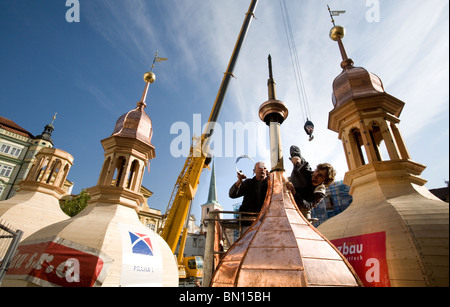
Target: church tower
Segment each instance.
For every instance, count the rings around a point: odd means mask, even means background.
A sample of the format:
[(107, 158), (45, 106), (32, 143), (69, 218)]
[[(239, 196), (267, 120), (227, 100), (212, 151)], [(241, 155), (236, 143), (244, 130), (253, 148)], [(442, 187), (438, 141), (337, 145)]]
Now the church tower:
[(448, 244), (449, 206), (435, 197), (424, 187), (426, 180), (420, 177), (425, 166), (412, 160), (399, 129), (400, 115), (405, 103), (386, 92), (380, 78), (361, 67), (355, 67), (353, 61), (348, 58), (342, 40), (344, 36), (344, 27), (334, 26), (330, 32), (331, 39), (337, 42), (342, 56), (342, 72), (333, 81), (333, 109), (329, 114), (328, 128), (336, 132), (343, 145), (349, 170), (345, 175), (344, 183), (350, 186), (350, 193), (353, 197), (353, 202), (345, 211), (320, 225), (318, 229), (340, 249), (349, 260), (363, 282), (365, 286), (448, 286)]
[(214, 162), (213, 160), (212, 166), (210, 183), (207, 202), (201, 206), (202, 209), (202, 226), (207, 224), (205, 223), (207, 222), (203, 222), (208, 217), (208, 213), (215, 210), (223, 211), (223, 208), (219, 203), (217, 199), (216, 181), (215, 176), (215, 167)]

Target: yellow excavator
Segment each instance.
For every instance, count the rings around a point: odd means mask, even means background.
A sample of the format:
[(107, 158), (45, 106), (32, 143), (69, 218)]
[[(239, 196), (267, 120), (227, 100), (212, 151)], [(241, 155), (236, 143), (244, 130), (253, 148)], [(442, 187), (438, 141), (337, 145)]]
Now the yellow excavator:
[[(190, 151), (182, 170), (178, 177), (176, 182), (164, 216), (163, 224), (161, 234), (162, 238), (167, 242), (174, 254), (179, 240), (180, 244), (177, 261), (179, 268), (179, 274), (180, 278), (201, 278), (203, 273), (203, 262), (202, 257), (183, 257), (185, 243), (187, 236), (187, 222), (189, 218), (190, 205), (197, 191), (201, 173), (204, 168), (209, 168), (208, 164), (212, 161), (209, 152), (209, 147), (210, 139), (214, 131), (214, 126), (217, 121), (224, 98), (237, 61), (238, 56), (256, 8), (258, 0), (252, 0), (248, 10), (229, 63), (220, 87), (205, 130), (200, 137), (194, 137), (191, 146)], [(184, 225), (183, 235), (180, 237)]]

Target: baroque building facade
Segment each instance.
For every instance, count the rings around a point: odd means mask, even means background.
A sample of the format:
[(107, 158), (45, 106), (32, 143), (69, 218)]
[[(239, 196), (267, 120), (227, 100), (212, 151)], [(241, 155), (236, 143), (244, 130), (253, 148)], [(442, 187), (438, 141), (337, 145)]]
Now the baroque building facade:
[[(8, 199), (15, 195), (19, 186), (20, 182), (26, 178), (36, 158), (37, 153), (43, 148), (53, 148), (53, 141), (51, 137), (54, 130), (53, 121), (45, 126), (43, 132), (39, 135), (35, 136), (30, 132), (13, 121), (4, 117), (0, 116), (0, 201)], [(67, 194), (70, 194), (73, 186), (72, 182), (66, 180), (63, 187)]]

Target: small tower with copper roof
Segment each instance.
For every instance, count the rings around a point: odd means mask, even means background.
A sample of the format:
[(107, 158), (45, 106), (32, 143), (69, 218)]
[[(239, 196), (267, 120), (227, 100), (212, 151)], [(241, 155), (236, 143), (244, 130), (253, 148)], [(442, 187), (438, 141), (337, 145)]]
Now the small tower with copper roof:
[(91, 196), (90, 202), (95, 202), (105, 200), (105, 198), (109, 201), (115, 200), (123, 205), (139, 210), (139, 206), (143, 201), (143, 197), (140, 192), (140, 188), (143, 178), (144, 171), (151, 159), (155, 158), (155, 149), (151, 142), (153, 132), (152, 121), (145, 111), (147, 94), (150, 86), (155, 80), (155, 76), (153, 72), (149, 72), (144, 75), (145, 87), (141, 100), (137, 103), (137, 107), (122, 115), (117, 121), (113, 132), (111, 136), (101, 141), (103, 147), (105, 151), (105, 158), (99, 178), (96, 186), (88, 189)]
[(5, 277), (9, 286), (62, 286), (66, 287), (121, 286), (178, 286), (178, 268), (172, 252), (166, 242), (156, 233), (143, 225), (139, 220), (137, 213), (144, 198), (140, 191), (144, 171), (150, 160), (155, 157), (155, 150), (151, 142), (153, 131), (151, 119), (145, 112), (145, 102), (150, 84), (156, 80), (152, 71), (144, 75), (145, 87), (141, 100), (137, 103), (137, 107), (122, 115), (117, 121), (112, 135), (101, 142), (105, 151), (105, 158), (97, 185), (86, 190), (92, 196), (87, 207), (76, 216), (68, 220), (53, 224), (36, 232), (18, 246), (16, 258), (26, 262), (31, 250), (40, 255), (52, 255), (38, 265), (29, 267), (13, 266)]
[[(449, 286), (448, 263), (448, 244), (449, 206), (432, 195), (425, 187), (426, 180), (420, 177), (426, 166), (412, 161), (399, 130), (400, 115), (405, 103), (385, 92), (381, 79), (363, 68), (354, 66), (353, 61), (348, 58), (343, 45), (344, 27), (334, 26), (330, 32), (330, 38), (338, 43), (343, 60), (341, 66), (343, 70), (333, 81), (333, 109), (329, 114), (328, 128), (338, 133), (339, 138), (342, 142), (349, 169), (344, 178), (344, 183), (350, 186), (350, 193), (353, 197), (353, 202), (345, 211), (321, 224), (318, 229), (337, 246), (344, 249), (350, 245), (361, 246), (360, 252), (353, 252), (349, 260), (366, 286)], [(381, 147), (385, 147), (386, 156), (382, 156)]]

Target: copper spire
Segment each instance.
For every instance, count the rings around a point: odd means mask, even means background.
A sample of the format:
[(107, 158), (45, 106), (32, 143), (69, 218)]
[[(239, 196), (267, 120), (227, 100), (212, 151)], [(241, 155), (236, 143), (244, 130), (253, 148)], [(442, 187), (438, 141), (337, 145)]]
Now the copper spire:
[(276, 95), (275, 82), (273, 78), (272, 65), (272, 59), (269, 54), (268, 61), (269, 72), (268, 87), (268, 100), (261, 105), (259, 111), (259, 118), (263, 121), (270, 127), (270, 139), (271, 161), (271, 171), (275, 171), (277, 170), (284, 171), (282, 150), (281, 141), (280, 126), (288, 116), (288, 110), (282, 101), (276, 99)]
[(140, 101), (137, 103), (137, 107), (141, 108), (142, 109), (146, 107), (146, 100), (149, 88), (149, 85), (155, 81), (156, 79), (156, 77), (154, 73), (152, 72), (148, 72), (144, 74), (144, 80), (146, 83), (143, 94)]
[(146, 106), (146, 100), (149, 88), (149, 85), (153, 83), (156, 79), (156, 77), (154, 73), (153, 72), (153, 68), (155, 67), (155, 63), (158, 62), (165, 61), (168, 59), (166, 58), (158, 57), (158, 52), (157, 50), (150, 71), (145, 73), (143, 78), (146, 83), (143, 94), (140, 101), (136, 105), (141, 108), (145, 108)]
[(265, 121), (270, 127), (272, 170), (269, 181), (267, 193), (263, 207), (257, 219), (239, 239), (233, 245), (219, 263), (213, 275), (210, 285), (214, 287), (226, 286), (237, 287), (284, 287), (329, 286), (349, 286), (354, 287), (362, 285), (356, 274), (340, 252), (307, 221), (296, 206), (292, 193), (286, 186), (287, 179), (284, 172), (281, 151), (281, 139), (279, 127), (287, 116), (287, 109), (281, 101), (275, 99), (275, 94), (270, 85), (274, 85), (271, 67), (271, 57), (269, 57), (269, 100), (261, 105), (259, 113), (261, 120)]
[(151, 146), (151, 140), (153, 132), (151, 119), (145, 112), (144, 110), (146, 106), (146, 100), (150, 85), (156, 80), (156, 75), (152, 72), (156, 62), (159, 62), (167, 60), (167, 58), (158, 57), (158, 52), (156, 52), (153, 62), (151, 70), (145, 73), (143, 78), (146, 83), (143, 94), (140, 101), (137, 104), (138, 107), (122, 115), (118, 120), (112, 135), (131, 138), (135, 138), (140, 140)]
[(328, 5), (328, 8), (332, 22), (334, 26), (330, 31), (330, 38), (338, 43), (342, 58), (341, 66), (343, 70), (341, 74), (334, 79), (333, 84), (333, 89), (332, 100), (335, 108), (340, 106), (353, 99), (362, 98), (378, 95), (385, 93), (382, 81), (379, 77), (372, 73), (361, 67), (354, 67), (353, 64), (354, 64), (353, 60), (348, 57), (343, 44), (342, 39), (345, 33), (345, 29), (341, 26), (336, 26), (333, 17), (333, 13), (338, 12), (346, 12), (344, 11), (331, 11)]
[(343, 44), (342, 40), (345, 35), (345, 31), (344, 27), (340, 26), (336, 26), (333, 17), (332, 12), (329, 6), (327, 5), (329, 13), (330, 13), (331, 20), (333, 24), (333, 28), (330, 30), (330, 34), (329, 34), (331, 39), (338, 42), (339, 47), (341, 55), (343, 60), (341, 64), (341, 67), (345, 70), (347, 70), (353, 68), (353, 64), (354, 64), (353, 60), (348, 58), (345, 48)]
[(270, 54), (269, 53), (268, 60), (269, 75), (268, 84), (268, 92), (269, 90), (268, 96), (269, 100), (275, 100), (276, 98), (276, 84), (273, 78), (272, 65), (272, 59)]

